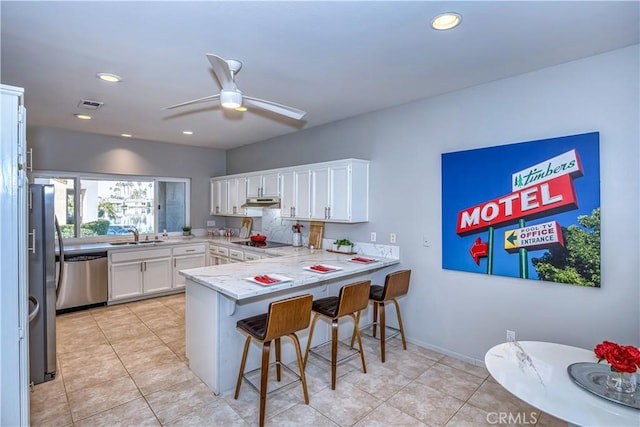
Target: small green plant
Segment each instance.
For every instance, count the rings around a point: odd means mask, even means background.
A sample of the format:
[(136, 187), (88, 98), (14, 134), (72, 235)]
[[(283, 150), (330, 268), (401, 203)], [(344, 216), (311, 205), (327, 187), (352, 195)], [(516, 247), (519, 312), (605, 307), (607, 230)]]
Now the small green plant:
[(183, 235), (188, 236), (189, 236), (191, 231), (191, 227), (189, 226), (184, 226), (182, 227)]
[(353, 246), (353, 244), (350, 240), (346, 239), (338, 239), (332, 244), (336, 245), (338, 250), (340, 249), (340, 247), (344, 246), (346, 247)]

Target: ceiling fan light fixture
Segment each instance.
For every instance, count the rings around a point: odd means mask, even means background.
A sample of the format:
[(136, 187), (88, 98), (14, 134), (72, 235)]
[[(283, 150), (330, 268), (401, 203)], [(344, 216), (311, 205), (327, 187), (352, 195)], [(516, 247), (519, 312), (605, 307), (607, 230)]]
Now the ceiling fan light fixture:
[(244, 106), (238, 106), (240, 107), (236, 107), (235, 110), (241, 112), (246, 112), (247, 110), (248, 109)]
[(104, 81), (112, 83), (116, 83), (122, 81), (122, 79), (120, 76), (110, 73), (105, 73), (101, 72), (96, 75), (98, 78)]
[(220, 93), (220, 99), (222, 107), (231, 109), (235, 109), (242, 106), (242, 94), (239, 90), (233, 91), (222, 90)]
[(92, 118), (92, 116), (84, 114), (77, 113), (73, 115), (75, 116), (75, 117), (82, 120), (91, 120)]
[(461, 23), (462, 19), (461, 15), (453, 12), (447, 12), (438, 15), (434, 17), (431, 24), (433, 29), (442, 31), (452, 29), (456, 27)]

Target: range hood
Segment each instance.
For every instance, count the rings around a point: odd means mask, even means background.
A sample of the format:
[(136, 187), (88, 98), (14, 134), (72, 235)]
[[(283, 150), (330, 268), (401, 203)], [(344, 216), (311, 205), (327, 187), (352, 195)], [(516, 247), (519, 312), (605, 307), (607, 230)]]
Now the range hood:
[(280, 208), (280, 197), (260, 197), (258, 198), (247, 198), (246, 203), (241, 206), (243, 208), (267, 208), (276, 209)]

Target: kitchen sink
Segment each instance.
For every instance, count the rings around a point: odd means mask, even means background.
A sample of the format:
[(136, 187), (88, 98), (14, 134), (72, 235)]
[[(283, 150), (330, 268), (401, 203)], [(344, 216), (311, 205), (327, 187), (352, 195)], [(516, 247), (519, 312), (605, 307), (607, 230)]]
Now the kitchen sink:
[(108, 244), (115, 246), (119, 246), (140, 245), (155, 245), (155, 244), (163, 242), (162, 240), (146, 240), (142, 241), (134, 242), (136, 241), (115, 242), (111, 242)]

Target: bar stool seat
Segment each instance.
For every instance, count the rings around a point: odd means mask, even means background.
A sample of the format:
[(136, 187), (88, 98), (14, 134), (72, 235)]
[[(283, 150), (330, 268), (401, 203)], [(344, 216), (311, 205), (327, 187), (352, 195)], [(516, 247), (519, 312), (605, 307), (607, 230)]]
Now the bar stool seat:
[[(406, 295), (408, 292), (410, 280), (411, 270), (403, 270), (391, 273), (386, 276), (384, 286), (376, 285), (371, 286), (369, 297), (373, 304), (373, 336), (376, 337), (376, 328), (379, 324), (380, 330), (381, 363), (385, 363), (385, 345), (386, 339), (400, 334), (404, 350), (408, 349), (407, 348), (401, 313), (397, 298)], [(399, 328), (397, 332), (385, 338), (386, 328), (395, 329), (386, 325), (385, 303), (390, 301), (395, 305), (398, 320)], [(378, 313), (380, 319), (378, 323)]]
[(239, 320), (236, 327), (243, 333), (247, 335), (245, 342), (243, 354), (239, 370), (234, 399), (238, 398), (243, 377), (249, 346), (252, 339), (262, 343), (262, 353), (260, 383), (260, 426), (264, 425), (266, 402), (270, 347), (271, 341), (275, 340), (276, 360), (276, 380), (281, 381), (281, 368), (286, 366), (281, 363), (281, 337), (286, 336), (291, 338), (295, 347), (299, 371), (299, 375), (292, 371), (301, 380), (305, 403), (309, 404), (309, 400), (300, 345), (299, 341), (295, 332), (307, 328), (309, 324), (313, 299), (312, 295), (309, 294), (272, 302), (269, 306), (268, 312)]
[(323, 317), (331, 321), (332, 328), (331, 349), (331, 388), (335, 391), (336, 381), (337, 355), (338, 337), (338, 322), (341, 317), (348, 316), (352, 318), (354, 322), (354, 327), (353, 336), (358, 339), (359, 349), (363, 372), (366, 373), (366, 366), (359, 327), (360, 312), (367, 307), (370, 287), (370, 281), (362, 281), (355, 283), (346, 285), (341, 288), (338, 296), (333, 296), (320, 299), (313, 301), (312, 310), (314, 314), (309, 333), (303, 364), (306, 366), (309, 354), (312, 350), (310, 347), (316, 322), (318, 318)]

